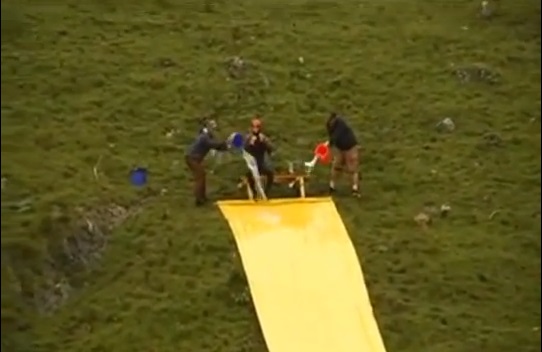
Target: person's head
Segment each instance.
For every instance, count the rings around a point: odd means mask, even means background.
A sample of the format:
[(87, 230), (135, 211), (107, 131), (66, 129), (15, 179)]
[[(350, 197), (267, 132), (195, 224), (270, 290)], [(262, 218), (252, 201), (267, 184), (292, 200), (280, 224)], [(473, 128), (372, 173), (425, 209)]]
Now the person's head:
[(327, 120), (326, 125), (328, 129), (332, 129), (335, 124), (336, 121), (339, 116), (336, 112), (331, 112)]
[(204, 119), (202, 122), (202, 127), (201, 132), (206, 133), (212, 133), (217, 127), (218, 126), (216, 120), (212, 119)]
[(262, 129), (262, 122), (260, 118), (258, 117), (256, 117), (251, 120), (251, 124), (250, 128), (252, 133), (260, 133)]
[(218, 125), (215, 119), (210, 119), (206, 121), (205, 125), (208, 129), (213, 130), (215, 130), (218, 126)]

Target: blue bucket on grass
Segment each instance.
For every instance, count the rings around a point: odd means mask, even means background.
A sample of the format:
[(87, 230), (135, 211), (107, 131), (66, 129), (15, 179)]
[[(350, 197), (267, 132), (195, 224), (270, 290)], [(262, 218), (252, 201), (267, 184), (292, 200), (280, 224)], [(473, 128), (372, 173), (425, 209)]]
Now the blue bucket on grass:
[(236, 149), (240, 149), (242, 148), (244, 143), (244, 139), (241, 133), (235, 132), (230, 135), (230, 142), (232, 147)]
[(133, 169), (130, 173), (130, 181), (132, 185), (139, 187), (144, 186), (147, 182), (148, 172), (146, 168), (145, 168), (138, 167)]

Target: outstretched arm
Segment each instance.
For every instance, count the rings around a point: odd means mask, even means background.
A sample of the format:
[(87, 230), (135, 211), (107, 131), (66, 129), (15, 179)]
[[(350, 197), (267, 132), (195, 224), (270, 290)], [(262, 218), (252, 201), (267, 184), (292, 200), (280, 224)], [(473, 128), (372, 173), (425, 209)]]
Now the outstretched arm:
[(208, 135), (207, 135), (203, 138), (205, 138), (205, 143), (210, 147), (208, 148), (220, 151), (224, 151), (228, 150), (228, 144), (224, 141), (217, 141), (210, 136)]

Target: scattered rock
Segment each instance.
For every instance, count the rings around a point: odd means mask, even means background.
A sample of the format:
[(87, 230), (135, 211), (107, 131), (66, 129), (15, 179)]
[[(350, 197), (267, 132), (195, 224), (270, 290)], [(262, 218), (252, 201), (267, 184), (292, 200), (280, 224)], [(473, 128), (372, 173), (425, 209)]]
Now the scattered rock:
[(467, 83), (478, 82), (490, 84), (495, 84), (499, 83), (500, 79), (500, 74), (484, 64), (478, 63), (474, 63), (476, 64), (466, 65), (458, 68), (454, 68), (453, 72), (456, 77), (463, 83)]
[(245, 60), (238, 56), (236, 56), (229, 59), (228, 60), (227, 64), (227, 68), (230, 78), (239, 78), (245, 71), (248, 65), (247, 64)]
[(161, 58), (159, 59), (158, 59), (156, 64), (158, 67), (167, 68), (176, 66), (176, 64), (172, 59), (168, 58)]
[(484, 134), (483, 138), (484, 142), (485, 145), (495, 147), (502, 146), (503, 142), (503, 139), (496, 133), (490, 132), (492, 133), (488, 133)]
[(251, 301), (251, 297), (250, 292), (248, 286), (245, 286), (243, 290), (239, 293), (234, 293), (233, 296), (235, 303), (239, 304), (244, 305), (250, 302)]
[(423, 228), (427, 228), (431, 223), (432, 221), (431, 216), (423, 212), (420, 212), (419, 214), (414, 217), (414, 220), (417, 224)]
[(456, 127), (454, 122), (451, 118), (447, 117), (436, 124), (436, 127), (437, 131), (442, 132), (452, 132), (454, 131)]
[(450, 206), (447, 204), (442, 204), (440, 208), (440, 213), (441, 217), (447, 217), (449, 213), (451, 210), (451, 206)]
[(36, 308), (40, 313), (45, 314), (50, 313), (54, 311), (60, 307), (69, 298), (73, 288), (70, 284), (66, 278), (61, 278), (57, 281), (48, 279), (45, 284), (43, 289), (35, 296), (35, 304)]
[(179, 134), (181, 132), (177, 129), (170, 129), (165, 132), (165, 137), (169, 139)]
[(382, 253), (384, 253), (388, 251), (390, 249), (387, 246), (383, 245), (379, 245), (377, 248), (378, 251)]

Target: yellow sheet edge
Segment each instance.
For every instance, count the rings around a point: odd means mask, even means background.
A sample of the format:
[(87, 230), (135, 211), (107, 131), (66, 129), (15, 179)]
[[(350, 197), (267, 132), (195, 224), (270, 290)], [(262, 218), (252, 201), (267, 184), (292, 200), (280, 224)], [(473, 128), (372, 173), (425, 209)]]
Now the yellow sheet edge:
[(272, 199), (265, 201), (240, 200), (235, 200), (219, 201), (214, 204), (219, 206), (236, 205), (267, 205), (294, 204), (306, 203), (310, 203), (327, 202), (332, 201), (332, 197), (317, 197), (319, 198), (313, 197), (315, 198), (284, 198)]
[(385, 352), (385, 347), (375, 319), (360, 264), (346, 229), (331, 197), (316, 198), (276, 199), (265, 201), (234, 200), (216, 202), (233, 232), (248, 281), (253, 301), (269, 352)]

